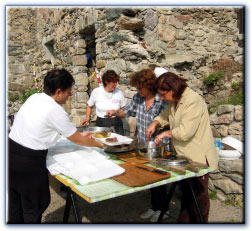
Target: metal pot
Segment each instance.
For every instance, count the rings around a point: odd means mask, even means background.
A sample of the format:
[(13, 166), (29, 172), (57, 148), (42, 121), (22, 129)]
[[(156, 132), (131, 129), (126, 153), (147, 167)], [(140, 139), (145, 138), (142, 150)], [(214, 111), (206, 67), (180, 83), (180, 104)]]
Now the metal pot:
[(149, 158), (147, 159), (152, 160), (154, 158), (162, 157), (164, 152), (164, 144), (162, 143), (156, 146), (154, 141), (149, 141), (148, 143), (142, 142), (138, 143), (137, 146), (137, 154)]
[(103, 131), (110, 132), (114, 132), (112, 128), (108, 127), (91, 127), (83, 126), (79, 126), (78, 125), (77, 130), (81, 132), (86, 131), (95, 132), (93, 133), (97, 132), (101, 132)]

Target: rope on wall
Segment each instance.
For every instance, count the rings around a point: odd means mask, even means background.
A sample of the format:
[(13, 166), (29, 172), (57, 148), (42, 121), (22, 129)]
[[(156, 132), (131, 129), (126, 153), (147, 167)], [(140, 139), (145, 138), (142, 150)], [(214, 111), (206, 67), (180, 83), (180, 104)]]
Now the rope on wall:
[(38, 90), (38, 80), (36, 74), (36, 61), (34, 61), (33, 66), (33, 75), (35, 83), (35, 86)]

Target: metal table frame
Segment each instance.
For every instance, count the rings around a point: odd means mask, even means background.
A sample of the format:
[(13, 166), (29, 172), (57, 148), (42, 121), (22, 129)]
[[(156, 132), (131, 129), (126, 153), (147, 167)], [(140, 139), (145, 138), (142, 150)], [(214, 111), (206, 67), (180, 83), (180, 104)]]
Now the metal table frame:
[(81, 223), (81, 218), (79, 214), (78, 203), (77, 204), (76, 194), (72, 191), (70, 187), (67, 187), (67, 195), (65, 207), (63, 221), (64, 224), (68, 223), (68, 220), (70, 212), (71, 206), (73, 207), (74, 215), (75, 215), (76, 223)]

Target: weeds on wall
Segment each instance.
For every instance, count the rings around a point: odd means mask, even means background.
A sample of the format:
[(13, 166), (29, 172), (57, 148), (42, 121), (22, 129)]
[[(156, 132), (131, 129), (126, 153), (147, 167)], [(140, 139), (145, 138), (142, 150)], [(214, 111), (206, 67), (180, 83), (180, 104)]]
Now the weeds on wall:
[(227, 99), (222, 101), (218, 101), (214, 103), (214, 106), (209, 109), (209, 113), (212, 114), (216, 112), (218, 107), (221, 105), (229, 104), (234, 105), (244, 105), (244, 98), (243, 87), (239, 86), (240, 87), (236, 87), (234, 91), (232, 93)]
[(41, 90), (36, 88), (34, 89), (30, 89), (24, 92), (23, 93), (21, 96), (14, 95), (10, 92), (8, 92), (8, 101), (10, 102), (14, 102), (19, 101), (19, 103), (23, 104), (29, 97), (35, 93), (40, 93), (41, 91)]
[(210, 196), (208, 197), (212, 200), (215, 200), (217, 197), (217, 191), (215, 190), (211, 191), (210, 190), (208, 194)]
[(36, 93), (40, 93), (41, 91), (41, 90), (36, 88), (34, 89), (30, 89), (24, 92), (22, 96), (21, 94), (20, 101), (21, 105), (22, 104), (32, 95)]
[(236, 206), (240, 206), (241, 204), (240, 200), (236, 197), (238, 196), (234, 194), (235, 195), (231, 195), (227, 196), (226, 201), (225, 199), (225, 204), (228, 205)]
[(212, 67), (213, 73), (211, 74), (203, 80), (206, 85), (211, 89), (210, 87), (216, 85), (220, 79), (225, 81), (227, 82), (231, 82), (231, 87), (232, 87), (230, 95), (227, 99), (220, 101), (216, 101), (213, 106), (209, 109), (209, 113), (212, 114), (216, 112), (217, 108), (221, 105), (227, 104), (238, 105), (243, 105), (244, 103), (243, 82), (239, 83), (232, 81), (233, 74), (244, 71), (243, 70), (243, 66), (240, 64), (231, 59), (226, 58), (222, 58), (224, 59), (221, 59)]
[(243, 71), (243, 65), (240, 64), (236, 62), (232, 59), (225, 58), (221, 58), (216, 64), (214, 64), (212, 68), (213, 72), (207, 77), (202, 81), (208, 86), (215, 85), (216, 85), (219, 80), (222, 79), (226, 81), (232, 81), (232, 77), (234, 73), (241, 72)]
[(239, 84), (236, 82), (232, 82), (232, 83), (231, 87), (235, 90), (237, 90), (239, 88)]
[(223, 58), (219, 60), (212, 68), (214, 71), (214, 73), (217, 73), (221, 71), (224, 71), (224, 73), (222, 77), (225, 81), (232, 81), (232, 77), (234, 73), (241, 72), (243, 72), (243, 65), (239, 64), (241, 63), (235, 62), (233, 59)]
[(14, 95), (10, 92), (8, 92), (8, 101), (11, 102), (17, 102), (15, 101), (19, 100), (19, 96), (15, 95)]
[(216, 85), (219, 79), (221, 79), (224, 74), (224, 71), (221, 71), (215, 74), (216, 73), (213, 73), (211, 74), (203, 80), (204, 83), (209, 86), (210, 85)]

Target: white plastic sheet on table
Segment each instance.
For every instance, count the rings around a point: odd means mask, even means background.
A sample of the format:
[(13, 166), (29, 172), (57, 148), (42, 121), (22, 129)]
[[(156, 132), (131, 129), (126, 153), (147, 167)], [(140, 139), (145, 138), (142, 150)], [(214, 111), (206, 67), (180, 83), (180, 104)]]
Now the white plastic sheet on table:
[(54, 146), (50, 148), (47, 158), (47, 167), (49, 171), (52, 175), (62, 174), (78, 181), (82, 186), (90, 182), (93, 182), (109, 178), (120, 174), (124, 172), (125, 170), (110, 160), (108, 158), (106, 154), (99, 152), (93, 148), (90, 148), (72, 144), (70, 141), (62, 139)]

